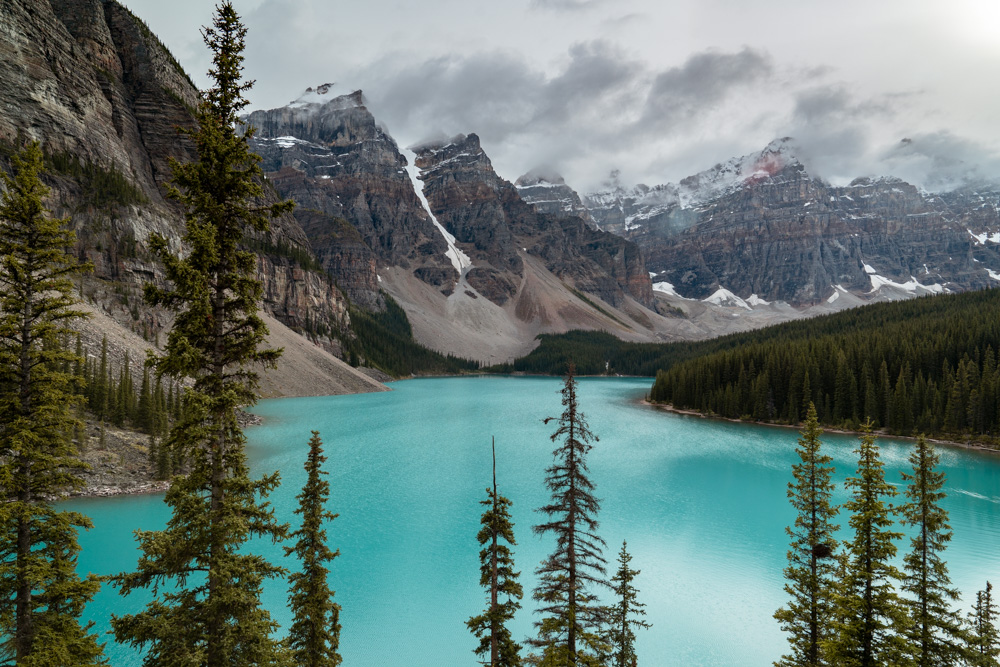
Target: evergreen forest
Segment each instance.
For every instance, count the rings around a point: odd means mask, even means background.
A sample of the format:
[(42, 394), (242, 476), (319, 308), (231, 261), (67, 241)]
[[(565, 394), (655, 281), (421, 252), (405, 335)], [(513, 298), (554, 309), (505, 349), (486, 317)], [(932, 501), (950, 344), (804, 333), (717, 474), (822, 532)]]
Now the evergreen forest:
[(814, 320), (785, 324), (743, 336), (739, 345), (707, 352), (659, 370), (649, 396), (651, 401), (728, 418), (797, 425), (804, 417), (809, 403), (815, 404), (819, 423), (856, 430), (865, 420), (893, 435), (921, 434), (992, 441), (1000, 429), (1000, 372), (996, 353), (1000, 348), (1000, 291), (990, 290), (869, 306)]

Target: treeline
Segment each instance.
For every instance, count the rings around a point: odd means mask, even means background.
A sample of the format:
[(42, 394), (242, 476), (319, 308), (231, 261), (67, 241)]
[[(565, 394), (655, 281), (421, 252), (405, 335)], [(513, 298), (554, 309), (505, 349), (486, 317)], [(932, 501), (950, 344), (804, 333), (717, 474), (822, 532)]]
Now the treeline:
[(539, 346), (527, 355), (510, 363), (500, 364), (487, 368), (486, 372), (503, 373), (516, 372), (545, 375), (560, 375), (572, 359), (581, 375), (655, 375), (656, 370), (670, 363), (673, 355), (688, 356), (688, 350), (665, 344), (633, 343), (623, 341), (605, 332), (575, 330), (562, 334), (542, 334), (538, 336)]
[(144, 368), (138, 391), (132, 371), (128, 352), (117, 372), (109, 362), (106, 336), (102, 342), (101, 358), (84, 357), (81, 342), (77, 339), (76, 360), (74, 364), (74, 375), (81, 381), (85, 403), (90, 413), (99, 421), (111, 423), (119, 427), (129, 426), (152, 436), (160, 436), (166, 433), (169, 422), (180, 418), (182, 407), (182, 392), (180, 386), (173, 382), (168, 382), (165, 389), (162, 376), (151, 375), (148, 368)]
[(421, 373), (429, 374), (433, 373), (448, 374), (479, 370), (478, 362), (436, 352), (417, 343), (413, 338), (412, 329), (405, 312), (389, 295), (383, 294), (386, 305), (384, 312), (372, 312), (352, 306), (350, 312), (352, 327), (356, 337), (342, 339), (345, 359), (353, 366), (364, 364), (378, 369), (394, 377), (400, 377)]
[[(903, 491), (885, 478), (879, 449), (869, 423), (865, 425), (855, 452), (859, 458), (856, 473), (845, 480), (846, 503), (835, 506), (832, 458), (822, 452), (821, 431), (814, 405), (809, 405), (797, 451), (800, 461), (792, 466), (793, 479), (787, 493), (797, 519), (785, 530), (791, 539), (784, 571), (789, 601), (773, 615), (787, 634), (789, 652), (774, 664), (780, 667), (832, 665), (887, 665), (902, 666), (945, 665), (997, 666), (1000, 649), (997, 632), (997, 612), (990, 582), (978, 593), (971, 613), (965, 619), (954, 605), (960, 598), (950, 579), (944, 552), (953, 535), (947, 512), (943, 507), (945, 475), (937, 469), (940, 460), (931, 443), (921, 436), (908, 458), (913, 470), (902, 473)], [(900, 568), (894, 563), (903, 534), (897, 527), (911, 527), (913, 534)], [(847, 514), (848, 536), (842, 544), (835, 538), (839, 513)]]
[(820, 423), (853, 429), (866, 420), (894, 434), (922, 433), (955, 436), (994, 436), (1000, 429), (1000, 374), (996, 354), (1000, 346), (1000, 291), (991, 290), (962, 294), (923, 298), (905, 302), (875, 305), (816, 320), (777, 327), (736, 348), (703, 355), (660, 371), (650, 393), (650, 400), (730, 418), (796, 424), (804, 417), (805, 405), (815, 403)]

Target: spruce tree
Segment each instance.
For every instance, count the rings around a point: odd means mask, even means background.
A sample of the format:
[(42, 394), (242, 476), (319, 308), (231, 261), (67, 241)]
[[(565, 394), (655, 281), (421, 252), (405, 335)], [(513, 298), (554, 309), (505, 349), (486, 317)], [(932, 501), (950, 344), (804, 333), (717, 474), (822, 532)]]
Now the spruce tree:
[(323, 453), (321, 440), (317, 431), (312, 431), (306, 465), (307, 481), (297, 499), (300, 505), (294, 512), (302, 517), (301, 527), (290, 535), (296, 542), (294, 547), (285, 547), (286, 557), (294, 554), (302, 563), (302, 570), (290, 575), (291, 591), (289, 598), (289, 607), (293, 614), (293, 622), (289, 634), (289, 645), (292, 651), (295, 664), (301, 667), (334, 667), (342, 662), (338, 652), (340, 627), (339, 620), (340, 606), (332, 601), (333, 593), (327, 583), (328, 569), (326, 565), (339, 555), (339, 550), (334, 552), (329, 549), (323, 522), (333, 520), (338, 516), (325, 510), (329, 495), (329, 483), (321, 477), (328, 474), (321, 467), (326, 460)]
[(1000, 667), (1000, 634), (996, 625), (997, 617), (997, 608), (992, 599), (992, 585), (988, 580), (985, 589), (977, 592), (975, 605), (969, 617), (969, 626), (967, 634), (967, 645), (966, 656), (967, 664), (971, 667)]
[(904, 603), (894, 588), (902, 575), (891, 562), (898, 552), (894, 541), (902, 538), (902, 533), (892, 530), (894, 509), (886, 502), (896, 496), (896, 489), (884, 480), (883, 466), (870, 422), (865, 423), (856, 453), (859, 458), (857, 476), (847, 478), (845, 486), (852, 495), (842, 508), (852, 514), (849, 523), (854, 537), (846, 543), (848, 560), (845, 575), (837, 593), (833, 636), (824, 648), (830, 664), (846, 667), (876, 667), (884, 665), (909, 665), (910, 648), (906, 639), (908, 620)]
[(635, 628), (647, 629), (652, 626), (642, 618), (645, 614), (644, 604), (637, 601), (637, 590), (632, 582), (640, 572), (629, 567), (632, 557), (627, 550), (627, 544), (624, 540), (618, 556), (619, 567), (611, 582), (616, 602), (609, 610), (609, 640), (612, 647), (612, 667), (633, 667), (637, 662), (637, 655), (635, 649)]
[[(594, 485), (589, 479), (586, 457), (597, 437), (591, 432), (584, 416), (579, 410), (574, 365), (570, 363), (561, 393), (564, 409), (551, 440), (561, 441), (553, 452), (555, 463), (547, 469), (546, 484), (552, 494), (552, 502), (538, 509), (551, 520), (532, 528), (537, 535), (554, 534), (557, 539), (556, 550), (535, 570), (540, 580), (532, 596), (540, 605), (537, 611), (545, 616), (535, 623), (539, 635), (528, 643), (540, 651), (530, 661), (543, 665), (597, 666), (603, 663), (609, 649), (605, 636), (606, 609), (600, 605), (593, 591), (594, 587), (607, 586), (605, 564), (601, 549), (607, 544), (597, 535), (599, 500), (593, 495)], [(546, 418), (546, 423), (556, 418)]]
[(787, 582), (784, 589), (791, 599), (787, 606), (778, 610), (774, 615), (787, 635), (791, 651), (774, 664), (781, 666), (815, 666), (829, 664), (823, 654), (822, 645), (829, 638), (836, 581), (837, 563), (834, 557), (838, 545), (832, 534), (840, 527), (832, 523), (839, 510), (831, 502), (834, 485), (830, 479), (834, 471), (831, 457), (821, 453), (821, 430), (814, 405), (810, 402), (797, 450), (801, 462), (792, 466), (794, 481), (788, 484), (787, 496), (797, 513), (793, 526), (785, 528), (791, 540), (787, 554), (788, 564), (784, 571)]
[(0, 663), (38, 666), (56, 664), (89, 665), (104, 664), (101, 644), (79, 621), (84, 606), (100, 587), (94, 576), (81, 580), (76, 573), (78, 528), (90, 528), (90, 520), (78, 513), (55, 510), (47, 498), (83, 485), (76, 473), (83, 467), (71, 437), (75, 424), (76, 378), (61, 369), (79, 358), (57, 342), (72, 332), (72, 322), (85, 314), (75, 308), (73, 276), (85, 269), (68, 251), (76, 239), (63, 220), (49, 218), (43, 202), (48, 190), (39, 179), (44, 157), (38, 143), (30, 143), (11, 157), (13, 175), (0, 172), (4, 191), (0, 196)]
[(916, 533), (911, 539), (911, 551), (905, 556), (902, 588), (909, 596), (907, 603), (912, 624), (908, 634), (913, 653), (914, 664), (921, 667), (955, 664), (963, 654), (963, 636), (961, 619), (950, 603), (958, 600), (958, 591), (950, 586), (947, 564), (941, 555), (952, 536), (947, 511), (940, 507), (940, 502), (946, 495), (942, 490), (946, 476), (935, 469), (940, 459), (925, 437), (920, 436), (909, 460), (913, 467), (913, 474), (903, 473), (903, 480), (909, 482), (906, 492), (907, 502), (900, 508), (903, 524), (915, 527)]
[[(509, 508), (512, 502), (498, 493), (496, 480), (495, 440), (493, 446), (493, 487), (487, 489), (487, 499), (479, 502), (486, 507), (481, 519), (482, 526), (477, 535), (477, 540), (482, 548), (480, 552), (480, 584), (488, 591), (489, 605), (483, 613), (470, 618), (467, 622), (468, 629), (481, 641), (474, 652), (483, 658), (482, 664), (494, 667), (515, 667), (522, 664), (520, 656), (521, 645), (513, 641), (507, 625), (521, 606), (520, 601), (524, 591), (518, 580), (520, 573), (514, 570), (513, 554), (509, 546), (516, 545)], [(506, 600), (500, 601), (500, 595), (505, 596)], [(508, 544), (501, 544), (501, 539)]]
[(247, 229), (266, 232), (270, 219), (290, 209), (290, 204), (264, 205), (260, 160), (247, 146), (254, 129), (241, 132), (239, 113), (247, 103), (242, 94), (253, 84), (241, 81), (245, 30), (230, 1), (217, 6), (212, 25), (202, 32), (212, 55), (212, 88), (205, 92), (196, 115), (198, 127), (190, 132), (199, 159), (189, 164), (174, 163), (169, 194), (184, 206), (186, 223), (184, 256), (172, 254), (165, 239), (154, 236), (150, 246), (164, 263), (169, 287), (145, 286), (146, 301), (177, 312), (163, 355), (155, 360), (157, 374), (191, 380), (185, 399), (185, 414), (160, 446), (169, 448), (186, 473), (173, 478), (165, 499), (173, 513), (165, 530), (138, 533), (142, 553), (136, 571), (112, 578), (123, 594), (152, 587), (160, 597), (137, 614), (111, 618), (117, 640), (146, 649), (145, 665), (201, 664), (210, 667), (239, 664), (272, 665), (283, 659), (284, 649), (271, 635), (277, 626), (259, 600), (263, 583), (286, 572), (249, 551), (247, 544), (252, 538), (284, 539), (288, 528), (275, 522), (272, 508), (262, 499), (279, 484), (277, 473), (251, 481), (245, 455), (245, 437), (237, 419), (237, 408), (255, 403), (258, 376), (252, 366), (274, 366), (280, 351), (261, 348), (267, 330), (257, 311), (262, 292), (253, 254), (239, 249)]

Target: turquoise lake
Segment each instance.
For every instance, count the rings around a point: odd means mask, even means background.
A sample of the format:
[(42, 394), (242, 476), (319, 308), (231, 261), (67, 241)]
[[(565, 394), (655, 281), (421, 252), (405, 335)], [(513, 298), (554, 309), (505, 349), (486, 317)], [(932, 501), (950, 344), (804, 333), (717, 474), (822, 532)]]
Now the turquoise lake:
[[(553, 447), (542, 418), (561, 414), (559, 378), (463, 377), (394, 382), (390, 393), (262, 401), (254, 410), (266, 423), (248, 430), (254, 474), (281, 470), (283, 486), (272, 499), (281, 520), (292, 521), (311, 429), (322, 432), (331, 487), (330, 510), (340, 514), (328, 527), (329, 544), (342, 552), (332, 565), (330, 583), (342, 608), (341, 652), (347, 667), (429, 667), (474, 665), (474, 641), (464, 622), (483, 608), (487, 598), (479, 586), (477, 531), (485, 489), (490, 482), (490, 437), (496, 436), (498, 487), (511, 501), (518, 543), (513, 552), (527, 593), (513, 631), (516, 638), (532, 632), (534, 567), (552, 550), (553, 539), (535, 537), (530, 528), (542, 518), (534, 510), (549, 499), (543, 483)], [(720, 422), (665, 413), (639, 404), (650, 379), (581, 379), (580, 406), (598, 437), (588, 462), (602, 508), (599, 517), (610, 569), (623, 539), (627, 540), (652, 628), (639, 634), (639, 662), (647, 665), (764, 666), (781, 656), (787, 644), (771, 614), (787, 600), (782, 588), (787, 538), (783, 529), (794, 518), (785, 496), (798, 435), (794, 430)], [(996, 581), (1000, 572), (1000, 457), (961, 449), (940, 448), (954, 537), (947, 553), (953, 583), (962, 591), (964, 608), (989, 577)], [(95, 528), (81, 537), (80, 571), (107, 574), (132, 569), (137, 558), (132, 530), (162, 528), (168, 516), (161, 495), (78, 500), (62, 504), (92, 516)], [(106, 585), (86, 613), (104, 632), (110, 614), (137, 611), (148, 598), (135, 594), (123, 599)], [(835, 461), (838, 482), (853, 473), (855, 438), (827, 434), (823, 440)], [(899, 483), (912, 443), (881, 441), (888, 481)], [(290, 620), (283, 583), (268, 586), (265, 603), (274, 618), (286, 628)], [(115, 667), (141, 664), (136, 650), (109, 642), (107, 652)], [(275, 561), (283, 561), (280, 547), (266, 543), (257, 548)]]

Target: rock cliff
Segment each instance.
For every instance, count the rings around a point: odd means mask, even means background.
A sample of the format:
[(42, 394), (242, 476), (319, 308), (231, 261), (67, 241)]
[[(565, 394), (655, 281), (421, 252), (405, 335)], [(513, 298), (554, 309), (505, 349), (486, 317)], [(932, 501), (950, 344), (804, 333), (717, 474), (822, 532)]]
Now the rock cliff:
[[(307, 236), (324, 267), (354, 302), (368, 308), (381, 308), (373, 257), (384, 264), (408, 268), (433, 284), (452, 284), (458, 278), (445, 255), (448, 246), (424, 209), (406, 172), (407, 160), (365, 106), (361, 91), (335, 96), (332, 83), (309, 90), (289, 106), (251, 113), (246, 121), (258, 130), (251, 144), (262, 157), (264, 169), (281, 195), (295, 200), (301, 208), (323, 215), (308, 214)], [(357, 234), (350, 234), (342, 224), (346, 220)]]
[[(160, 334), (170, 318), (143, 305), (139, 293), (142, 282), (162, 280), (162, 270), (146, 249), (150, 234), (161, 234), (179, 249), (184, 222), (176, 204), (165, 198), (165, 184), (170, 176), (170, 160), (192, 160), (192, 145), (177, 129), (193, 126), (198, 94), (186, 73), (143, 22), (114, 0), (0, 0), (0, 168), (8, 168), (6, 157), (26, 137), (40, 141), (47, 156), (51, 194), (49, 205), (56, 215), (69, 215), (78, 238), (78, 253), (91, 259), (96, 269), (83, 288), (87, 298), (134, 332), (150, 337)], [(259, 253), (258, 263), (265, 290), (265, 308), (286, 324), (301, 330), (309, 323), (322, 322), (329, 331), (349, 326), (345, 300), (323, 271), (308, 270), (316, 262), (302, 228), (290, 214), (274, 222), (270, 234), (247, 241)]]
[(647, 306), (652, 305), (651, 283), (640, 252), (635, 246), (619, 237), (591, 228), (577, 215), (540, 213), (520, 196), (518, 188), (497, 175), (477, 135), (458, 135), (449, 141), (427, 144), (416, 149), (426, 197), (436, 218), (460, 241), (471, 246), (470, 256), (477, 265), (468, 275), (469, 282), (499, 306), (515, 293), (523, 271), (518, 249), (541, 258), (547, 269), (574, 285), (576, 289), (596, 295), (606, 302), (618, 306), (628, 296)]
[(762, 152), (722, 164), (671, 186), (610, 189), (585, 198), (597, 223), (637, 242), (647, 254), (649, 267), (657, 282), (688, 298), (705, 299), (723, 289), (744, 300), (783, 301), (799, 307), (836, 299), (844, 290), (870, 299), (882, 295), (893, 297), (994, 287), (1000, 279), (1000, 219), (997, 214), (998, 194), (991, 189), (973, 188), (932, 196), (896, 178), (861, 178), (839, 188), (811, 176), (794, 152), (794, 142), (787, 138), (773, 143)]

